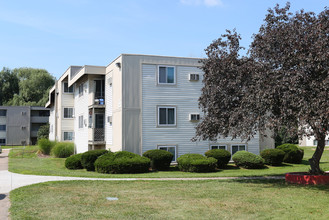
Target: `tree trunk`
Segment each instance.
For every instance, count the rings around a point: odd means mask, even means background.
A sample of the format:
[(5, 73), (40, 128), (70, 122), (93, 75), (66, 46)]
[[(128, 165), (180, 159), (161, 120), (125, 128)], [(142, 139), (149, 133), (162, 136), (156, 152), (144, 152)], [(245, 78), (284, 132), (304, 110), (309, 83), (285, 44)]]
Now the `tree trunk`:
[(311, 168), (310, 173), (314, 175), (320, 175), (324, 173), (320, 168), (319, 164), (324, 150), (325, 144), (325, 134), (320, 134), (318, 135), (317, 136), (317, 146), (315, 151), (311, 159), (309, 159), (309, 161)]

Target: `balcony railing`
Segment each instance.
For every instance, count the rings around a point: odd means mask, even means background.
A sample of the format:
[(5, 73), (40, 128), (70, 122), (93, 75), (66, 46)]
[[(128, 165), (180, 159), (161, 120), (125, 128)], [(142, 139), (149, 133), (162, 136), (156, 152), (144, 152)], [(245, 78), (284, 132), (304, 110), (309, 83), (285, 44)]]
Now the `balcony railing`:
[(97, 142), (104, 141), (104, 128), (94, 128), (94, 139), (93, 141)]

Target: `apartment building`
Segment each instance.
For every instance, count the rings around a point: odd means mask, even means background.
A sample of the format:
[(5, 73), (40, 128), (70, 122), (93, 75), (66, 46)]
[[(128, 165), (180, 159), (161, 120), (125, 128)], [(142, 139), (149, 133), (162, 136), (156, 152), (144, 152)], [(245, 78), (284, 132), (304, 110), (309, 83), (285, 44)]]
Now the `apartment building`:
[(40, 127), (48, 123), (49, 113), (49, 109), (42, 107), (18, 106), (0, 106), (0, 145), (21, 145), (36, 144), (37, 140), (37, 134)]
[(121, 54), (107, 66), (74, 66), (69, 68), (56, 83), (50, 92), (49, 101), (46, 106), (50, 108), (50, 136), (51, 140), (68, 141), (74, 141), (78, 153), (93, 149), (100, 149), (105, 148), (114, 151), (125, 150), (139, 154), (151, 149), (163, 149), (175, 154), (174, 160), (181, 155), (188, 153), (198, 153), (202, 154), (208, 150), (217, 148), (229, 150), (232, 154), (240, 150), (246, 150), (258, 155), (262, 149), (274, 147), (274, 139), (257, 134), (253, 139), (247, 142), (243, 142), (229, 138), (217, 140), (216, 142), (206, 141), (191, 142), (195, 134), (195, 127), (202, 117), (202, 113), (198, 107), (198, 99), (201, 94), (203, 72), (200, 68), (199, 59), (193, 58), (170, 57), (160, 56)]

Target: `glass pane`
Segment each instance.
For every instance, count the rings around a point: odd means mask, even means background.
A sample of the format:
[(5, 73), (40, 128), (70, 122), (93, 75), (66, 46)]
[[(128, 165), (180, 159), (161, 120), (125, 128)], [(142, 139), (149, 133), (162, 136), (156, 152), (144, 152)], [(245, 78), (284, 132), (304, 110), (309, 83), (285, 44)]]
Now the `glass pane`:
[(176, 152), (175, 147), (168, 147), (168, 151), (174, 155), (173, 159), (172, 160), (172, 161), (176, 161), (176, 154), (175, 150)]
[(159, 67), (159, 83), (167, 83), (166, 80), (166, 67)]
[(239, 151), (244, 151), (245, 149), (245, 145), (240, 145), (239, 147)]
[(232, 147), (232, 155), (233, 155), (238, 151), (239, 147), (240, 146), (234, 145)]
[(211, 146), (211, 149), (218, 149), (218, 146)]
[(104, 115), (102, 114), (96, 114), (95, 117), (95, 128), (104, 128)]
[(6, 116), (6, 110), (0, 110), (0, 116)]
[(66, 92), (67, 94), (68, 90), (68, 83), (64, 83), (64, 92)]
[(225, 150), (226, 148), (226, 146), (222, 145), (217, 147), (219, 148), (217, 149), (221, 149)]
[(174, 83), (174, 68), (172, 67), (168, 67), (167, 70), (167, 83)]
[(175, 109), (173, 108), (168, 108), (168, 124), (175, 124)]
[(167, 119), (166, 114), (166, 108), (160, 108), (159, 111), (159, 122), (160, 126), (162, 124), (167, 124), (167, 120), (166, 117)]

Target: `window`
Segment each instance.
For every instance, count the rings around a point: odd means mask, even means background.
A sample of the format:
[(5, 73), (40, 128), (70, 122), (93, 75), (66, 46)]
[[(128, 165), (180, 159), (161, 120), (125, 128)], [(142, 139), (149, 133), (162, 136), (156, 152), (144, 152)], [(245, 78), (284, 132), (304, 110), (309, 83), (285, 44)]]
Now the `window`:
[(6, 139), (0, 139), (0, 146), (2, 144), (6, 144)]
[(158, 149), (167, 151), (173, 154), (174, 156), (172, 160), (172, 162), (176, 162), (176, 146), (158, 146)]
[(79, 85), (79, 97), (83, 95), (84, 84), (83, 83)]
[(0, 112), (0, 116), (6, 116), (6, 114), (7, 110), (1, 109)]
[(189, 80), (192, 81), (198, 81), (199, 79), (199, 74), (189, 74)]
[(211, 145), (210, 147), (211, 151), (213, 149), (222, 149), (227, 150), (227, 145), (220, 145), (214, 144), (216, 145)]
[(79, 116), (79, 128), (83, 128), (83, 115), (81, 116)]
[(73, 118), (74, 114), (74, 108), (64, 108), (64, 118)]
[(6, 131), (6, 125), (0, 125), (0, 131)]
[(158, 79), (158, 83), (161, 84), (175, 84), (175, 67), (163, 66), (159, 66)]
[(74, 138), (74, 133), (72, 132), (64, 132), (64, 141), (72, 141)]
[(158, 107), (158, 125), (161, 126), (175, 126), (176, 124), (176, 107)]
[(246, 149), (246, 145), (245, 144), (241, 144), (239, 145), (234, 145), (230, 146), (232, 147), (231, 151), (232, 149), (232, 155), (233, 155), (238, 151), (245, 151)]
[(316, 146), (317, 146), (317, 140), (313, 140), (313, 145)]
[(74, 92), (73, 87), (74, 86), (68, 87), (68, 82), (64, 82), (63, 85), (64, 89), (64, 93), (73, 93)]

